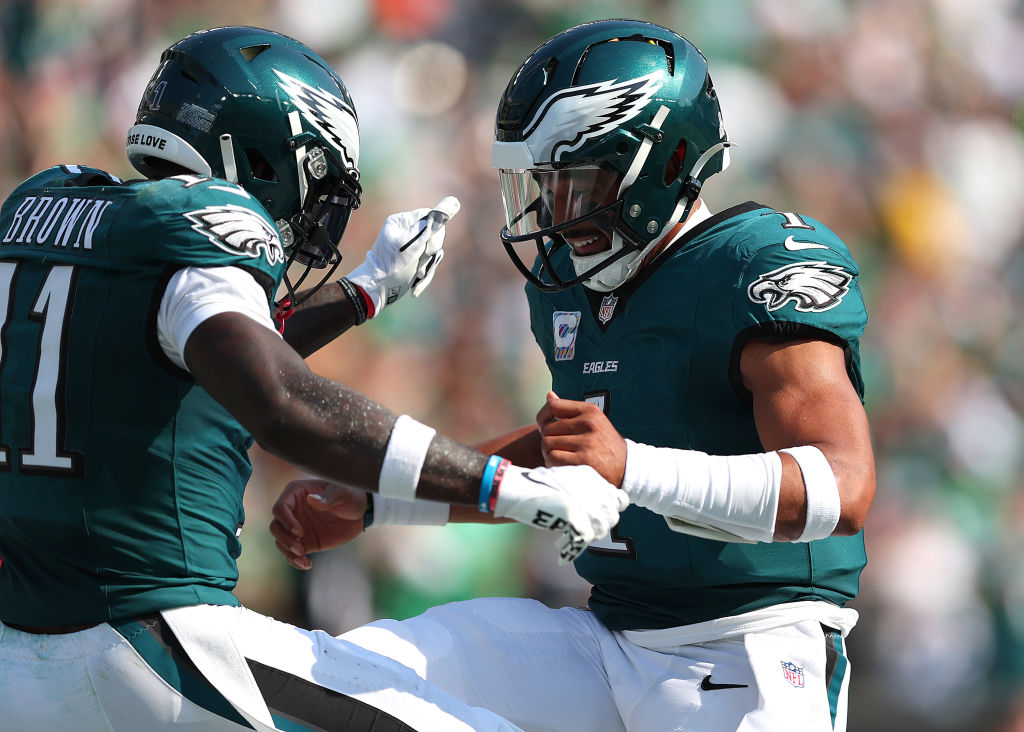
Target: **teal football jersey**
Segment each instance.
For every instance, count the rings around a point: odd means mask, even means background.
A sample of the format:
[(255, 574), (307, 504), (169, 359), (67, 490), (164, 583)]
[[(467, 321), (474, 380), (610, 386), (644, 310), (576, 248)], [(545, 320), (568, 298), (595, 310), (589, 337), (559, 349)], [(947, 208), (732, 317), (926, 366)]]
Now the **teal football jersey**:
[(253, 440), (239, 424), (184, 372), (172, 365), (156, 342), (156, 313), (167, 282), (174, 272), (185, 266), (239, 266), (252, 273), (268, 292), (268, 305), (285, 268), (278, 231), (260, 204), (242, 189), (225, 181), (193, 176), (125, 183), (99, 170), (62, 165), (40, 173), (20, 185), (0, 208), (0, 347), (0, 620), (31, 625), (63, 625), (114, 620), (193, 603), (238, 604), (231, 592), (237, 580), (238, 531), (243, 521), (242, 492), (252, 470), (246, 453)]
[[(867, 320), (855, 262), (839, 237), (815, 220), (749, 203), (721, 212), (685, 234), (654, 263), (617, 291), (605, 294), (579, 287), (548, 294), (527, 285), (532, 327), (552, 375), (552, 389), (561, 397), (596, 402), (624, 437), (647, 444), (727, 455), (763, 452), (754, 423), (751, 397), (740, 381), (739, 354), (749, 339), (788, 340), (810, 336), (835, 342), (846, 350), (849, 377), (863, 399), (858, 343)], [(725, 543), (673, 532), (662, 516), (633, 505), (624, 512), (610, 539), (590, 547), (575, 563), (578, 573), (593, 585), (589, 605), (611, 629), (655, 629), (706, 621), (784, 602), (822, 599), (841, 606), (857, 594), (860, 573), (866, 561), (862, 534), (804, 543)], [(553, 255), (553, 264), (563, 278), (574, 273), (565, 247)]]

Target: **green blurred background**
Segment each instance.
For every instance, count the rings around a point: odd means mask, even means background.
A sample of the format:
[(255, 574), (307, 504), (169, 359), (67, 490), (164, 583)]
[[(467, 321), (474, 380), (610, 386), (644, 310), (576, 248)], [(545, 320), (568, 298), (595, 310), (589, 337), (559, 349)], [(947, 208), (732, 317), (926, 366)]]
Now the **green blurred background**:
[[(228, 24), (258, 24), (307, 42), (335, 65), (354, 97), (361, 123), (364, 205), (354, 216), (343, 245), (351, 267), (360, 262), (387, 213), (435, 204), (447, 193), (460, 196), (463, 210), (448, 229), (445, 262), (425, 296), (402, 302), (309, 359), (312, 367), (469, 444), (531, 421), (550, 382), (528, 329), (522, 280), (500, 247), (501, 204), (489, 151), (495, 105), (514, 68), (542, 41), (576, 22), (625, 15), (673, 27), (708, 54), (730, 137), (738, 142), (729, 171), (708, 183), (703, 194), (714, 211), (749, 199), (823, 220), (846, 241), (861, 265), (871, 321), (862, 348), (879, 473), (878, 493), (866, 532), (869, 560), (857, 602), (862, 621), (848, 642), (854, 670), (849, 730), (1022, 731), (1024, 727), (1024, 142), (1024, 4), (1019, 0), (646, 0), (628, 3), (581, 0), (0, 0), (0, 196), (38, 169), (58, 163), (83, 163), (132, 178), (122, 147), (142, 91), (164, 47), (195, 29)], [(315, 557), (314, 571), (300, 575), (278, 558), (266, 527), (279, 489), (299, 473), (255, 447), (238, 594), (251, 608), (337, 633), (379, 617), (408, 617), (431, 604), (480, 595), (530, 596), (552, 605), (585, 603), (587, 589), (571, 570), (557, 567), (550, 538), (518, 526), (377, 529), (340, 550)]]

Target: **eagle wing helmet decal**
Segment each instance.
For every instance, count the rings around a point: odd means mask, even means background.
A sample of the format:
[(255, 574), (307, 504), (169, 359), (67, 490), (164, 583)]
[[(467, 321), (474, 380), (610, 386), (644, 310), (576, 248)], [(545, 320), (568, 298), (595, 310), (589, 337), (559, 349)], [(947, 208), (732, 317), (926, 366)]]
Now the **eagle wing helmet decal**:
[(748, 288), (748, 296), (754, 303), (763, 303), (769, 312), (774, 312), (784, 306), (787, 302), (792, 301), (796, 310), (800, 312), (822, 312), (837, 306), (849, 290), (853, 277), (841, 267), (822, 261), (791, 264), (761, 275)]
[(557, 162), (565, 154), (576, 150), (588, 140), (598, 138), (618, 128), (641, 112), (661, 85), (657, 78), (659, 74), (654, 73), (621, 82), (612, 80), (586, 86), (570, 87), (548, 99), (525, 129), (523, 137), (532, 152), (534, 161)]
[(191, 228), (204, 235), (219, 248), (232, 254), (253, 258), (265, 256), (271, 266), (284, 262), (285, 258), (278, 231), (272, 227), (258, 214), (244, 207), (231, 204), (206, 207), (202, 209), (185, 213), (185, 217), (193, 222)]
[(337, 148), (350, 168), (358, 168), (358, 124), (354, 110), (339, 97), (320, 88), (311, 86), (276, 69), (275, 73), (281, 81), (281, 88), (296, 106), (308, 123), (320, 131), (324, 138)]

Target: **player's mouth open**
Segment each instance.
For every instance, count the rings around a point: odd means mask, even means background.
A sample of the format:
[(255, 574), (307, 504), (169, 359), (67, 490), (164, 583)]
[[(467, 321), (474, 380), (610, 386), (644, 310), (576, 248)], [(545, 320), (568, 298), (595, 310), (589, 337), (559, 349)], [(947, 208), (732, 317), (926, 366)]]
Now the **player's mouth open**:
[(604, 237), (598, 234), (589, 237), (571, 240), (566, 239), (576, 255), (583, 256), (598, 253), (606, 248), (606, 243)]

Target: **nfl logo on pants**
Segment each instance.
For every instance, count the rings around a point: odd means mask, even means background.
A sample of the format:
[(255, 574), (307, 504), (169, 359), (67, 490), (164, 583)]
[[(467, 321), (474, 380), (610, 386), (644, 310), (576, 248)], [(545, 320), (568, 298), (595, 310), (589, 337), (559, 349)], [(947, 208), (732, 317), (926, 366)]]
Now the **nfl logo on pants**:
[(784, 678), (792, 685), (799, 688), (804, 686), (804, 676), (803, 669), (790, 662), (781, 662)]

